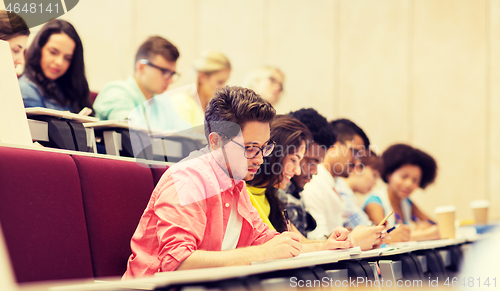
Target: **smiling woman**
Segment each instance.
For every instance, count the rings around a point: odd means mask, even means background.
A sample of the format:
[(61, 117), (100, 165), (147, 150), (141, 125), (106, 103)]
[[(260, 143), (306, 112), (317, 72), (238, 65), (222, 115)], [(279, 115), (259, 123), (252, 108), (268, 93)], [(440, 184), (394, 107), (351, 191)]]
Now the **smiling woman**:
[(26, 65), (25, 70), (19, 81), (25, 107), (43, 107), (52, 109), (70, 111), (76, 113), (86, 107), (90, 107), (88, 82), (86, 78), (82, 43), (78, 34), (71, 24), (63, 20), (56, 19), (45, 24), (37, 35), (27, 51)]
[(10, 46), (15, 68), (20, 64), (24, 64), (24, 54), (27, 42), (28, 37), (30, 33), (29, 29), (25, 21), (18, 15), (14, 13), (8, 13), (4, 10), (0, 10), (0, 40), (8, 41)]
[(277, 231), (282, 232), (288, 230), (283, 215), (283, 210), (277, 194), (277, 189), (284, 189), (292, 177), (301, 173), (300, 166), (300, 162), (304, 156), (307, 144), (312, 138), (311, 134), (305, 125), (293, 117), (285, 115), (280, 115), (271, 124), (271, 138), (276, 144), (272, 153), (268, 156), (264, 157), (264, 161), (254, 179), (247, 183), (252, 186), (246, 187), (249, 191), (251, 202), (258, 211), (262, 219), (272, 227), (276, 228)]
[[(405, 144), (395, 144), (386, 149), (382, 156), (384, 164), (384, 170), (381, 176), (383, 180), (387, 183), (387, 188), (376, 191), (369, 195), (364, 204), (364, 208), (370, 219), (374, 222), (378, 224), (388, 212), (394, 211), (395, 215), (390, 217), (388, 221), (391, 226), (397, 223), (408, 225), (413, 222), (411, 233), (409, 227), (400, 227), (391, 234), (392, 238), (386, 240), (392, 242), (412, 240), (422, 240), (435, 239), (439, 238), (437, 227), (434, 224), (425, 213), (421, 211), (417, 205), (410, 200), (409, 196), (418, 188), (424, 189), (429, 185), (433, 183), (437, 174), (437, 164), (433, 157), (422, 151)], [(403, 228), (407, 230), (406, 234), (402, 233)]]

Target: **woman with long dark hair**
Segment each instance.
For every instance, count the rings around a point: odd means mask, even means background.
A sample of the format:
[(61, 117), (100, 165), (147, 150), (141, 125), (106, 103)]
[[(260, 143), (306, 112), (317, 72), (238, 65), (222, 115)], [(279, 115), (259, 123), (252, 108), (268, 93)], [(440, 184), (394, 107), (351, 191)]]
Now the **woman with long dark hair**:
[(27, 42), (28, 37), (30, 33), (29, 29), (25, 21), (18, 15), (12, 12), (8, 13), (8, 12), (4, 10), (0, 10), (0, 40), (6, 41), (9, 43), (15, 67), (20, 64), (24, 64), (24, 54)]
[(71, 24), (63, 20), (55, 19), (45, 24), (37, 35), (27, 51), (26, 64), (24, 72), (19, 81), (25, 107), (42, 107), (79, 113), (84, 107), (90, 107), (88, 83), (85, 74), (83, 47), (79, 35)]
[(300, 175), (300, 161), (304, 156), (307, 142), (312, 139), (311, 132), (299, 121), (289, 116), (282, 115), (276, 117), (271, 124), (271, 139), (276, 143), (275, 148), (269, 156), (265, 157), (263, 163), (253, 179), (247, 183), (247, 188), (251, 194), (251, 200), (255, 207), (259, 210), (259, 206), (263, 211), (264, 215), (261, 215), (264, 221), (268, 218), (271, 224), (279, 233), (287, 230), (286, 222), (283, 217), (283, 209), (277, 195), (278, 188), (284, 189), (290, 180), (295, 175)]

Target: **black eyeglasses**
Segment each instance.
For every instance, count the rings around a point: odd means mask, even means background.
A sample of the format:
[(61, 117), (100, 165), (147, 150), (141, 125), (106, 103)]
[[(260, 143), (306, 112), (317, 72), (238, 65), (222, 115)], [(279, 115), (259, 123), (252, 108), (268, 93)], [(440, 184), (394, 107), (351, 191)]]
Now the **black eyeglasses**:
[(255, 158), (261, 151), (264, 158), (265, 157), (269, 156), (272, 152), (275, 146), (275, 142), (271, 140), (268, 141), (267, 145), (263, 146), (264, 147), (252, 146), (244, 146), (230, 138), (228, 138), (225, 134), (221, 133), (217, 133), (222, 136), (223, 136), (230, 141), (233, 142), (241, 147), (245, 149), (245, 150), (244, 154), (245, 158), (250, 159)]
[(173, 77), (173, 81), (177, 80), (180, 75), (180, 74), (167, 68), (163, 68), (156, 65), (155, 65), (148, 60), (146, 59), (142, 59), (141, 58), (140, 63), (145, 64), (152, 67), (157, 69), (160, 70), (163, 76), (168, 79)]

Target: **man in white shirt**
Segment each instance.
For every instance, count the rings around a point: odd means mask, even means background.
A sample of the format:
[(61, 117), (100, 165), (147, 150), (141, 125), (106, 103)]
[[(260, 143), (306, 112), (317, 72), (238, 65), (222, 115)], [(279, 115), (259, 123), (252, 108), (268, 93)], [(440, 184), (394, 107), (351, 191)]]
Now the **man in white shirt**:
[[(370, 143), (368, 138), (361, 128), (352, 122), (346, 119), (340, 119), (331, 122), (332, 129), (336, 136), (336, 141), (332, 147), (328, 149), (326, 156), (322, 165), (318, 165), (318, 174), (314, 176), (310, 182), (305, 185), (304, 190), (300, 195), (303, 197), (306, 209), (315, 219), (317, 226), (313, 231), (309, 232), (307, 237), (310, 239), (322, 239), (329, 236), (337, 226), (343, 226), (344, 222), (343, 214), (345, 206), (342, 199), (335, 189), (336, 181), (337, 177), (347, 177), (354, 168), (354, 163), (357, 157), (365, 154), (369, 147)], [(384, 227), (358, 227), (353, 230), (352, 235), (355, 241), (355, 245), (359, 246), (364, 250), (370, 249), (381, 244), (382, 241), (374, 238), (379, 238)]]

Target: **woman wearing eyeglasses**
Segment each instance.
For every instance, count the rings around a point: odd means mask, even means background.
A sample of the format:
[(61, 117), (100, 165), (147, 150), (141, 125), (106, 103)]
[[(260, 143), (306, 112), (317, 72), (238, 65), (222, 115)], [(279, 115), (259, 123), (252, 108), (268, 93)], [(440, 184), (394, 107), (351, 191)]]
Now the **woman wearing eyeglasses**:
[(25, 21), (18, 15), (12, 12), (8, 14), (6, 10), (0, 10), (0, 40), (6, 41), (9, 43), (13, 60), (14, 62), (14, 67), (20, 64), (24, 64), (24, 54), (27, 42), (28, 37), (30, 33), (29, 29)]
[(252, 89), (258, 94), (262, 97), (270, 102), (274, 106), (277, 104), (283, 92), (283, 85), (285, 77), (282, 71), (276, 67), (266, 66), (257, 69), (249, 73), (245, 78), (243, 83), (245, 87)]
[[(306, 148), (306, 144), (313, 138), (308, 129), (299, 120), (287, 115), (279, 115), (271, 124), (271, 140), (275, 141), (275, 146), (272, 152), (268, 156), (264, 155), (264, 161), (252, 180), (247, 182), (247, 190), (250, 196), (250, 201), (257, 210), (264, 223), (268, 224), (271, 229), (275, 229), (279, 232), (290, 231), (301, 234), (289, 221), (277, 194), (279, 189), (285, 189), (293, 176), (301, 174), (300, 162), (304, 156)], [(332, 234), (327, 241), (320, 241), (308, 240), (302, 236), (301, 243), (307, 243), (303, 246), (309, 250), (322, 250), (352, 247), (352, 242), (346, 229), (339, 227)]]
[(21, 91), (25, 107), (41, 107), (78, 113), (85, 107), (90, 107), (88, 82), (86, 78), (82, 43), (78, 34), (72, 25), (66, 21), (55, 19), (45, 24), (35, 38), (27, 51), (25, 70), (19, 81)]
[(231, 69), (231, 65), (229, 59), (223, 54), (219, 52), (211, 51), (203, 54), (194, 62), (194, 68), (196, 75), (196, 86), (188, 86), (186, 91), (172, 96), (172, 102), (178, 114), (192, 126), (199, 126), (204, 124), (204, 116), (205, 110), (208, 104), (213, 97), (217, 88), (222, 88), (230, 77)]

